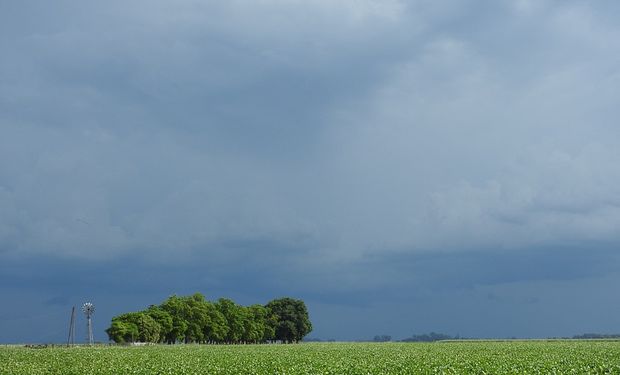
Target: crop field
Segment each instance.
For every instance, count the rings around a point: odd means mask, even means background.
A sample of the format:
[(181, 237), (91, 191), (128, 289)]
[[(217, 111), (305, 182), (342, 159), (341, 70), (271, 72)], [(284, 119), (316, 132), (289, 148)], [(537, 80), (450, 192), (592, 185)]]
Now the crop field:
[(620, 374), (620, 341), (537, 341), (475, 342), (403, 343), (309, 343), (293, 345), (196, 345), (129, 347), (113, 347), (107, 346), (35, 349), (20, 347), (0, 347), (0, 374), (201, 374), (560, 374)]

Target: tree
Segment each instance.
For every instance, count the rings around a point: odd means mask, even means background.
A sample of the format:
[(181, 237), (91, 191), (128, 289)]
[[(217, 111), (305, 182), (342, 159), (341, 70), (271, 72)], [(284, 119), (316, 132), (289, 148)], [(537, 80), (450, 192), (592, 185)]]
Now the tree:
[(227, 336), (229, 329), (226, 318), (218, 309), (214, 304), (209, 302), (206, 306), (207, 314), (209, 317), (210, 324), (204, 327), (204, 333), (205, 341), (216, 342), (224, 342)]
[(266, 313), (265, 323), (263, 337), (262, 342), (266, 342), (275, 340), (275, 336), (276, 328), (278, 324), (278, 317), (269, 309), (265, 307)]
[(189, 324), (185, 318), (186, 314), (186, 305), (183, 300), (175, 295), (173, 295), (160, 305), (160, 308), (169, 313), (172, 319), (172, 327), (165, 339), (166, 343), (172, 344), (184, 340)]
[(112, 325), (107, 331), (110, 339), (118, 343), (135, 342), (135, 341), (144, 342), (149, 342), (154, 343), (159, 342), (161, 327), (151, 316), (143, 312), (133, 312), (120, 315), (120, 316), (113, 318)]
[(244, 315), (241, 307), (229, 299), (224, 298), (220, 298), (216, 304), (217, 309), (220, 311), (226, 320), (228, 328), (228, 331), (224, 340), (229, 343), (239, 343), (243, 335), (245, 326), (244, 321)]
[(145, 313), (136, 313), (135, 317), (136, 319), (136, 325), (138, 328), (138, 341), (143, 342), (155, 343), (159, 342), (161, 327), (152, 317)]
[(193, 343), (203, 343), (216, 342), (237, 343), (241, 342), (256, 343), (278, 340), (285, 342), (299, 342), (312, 328), (304, 301), (285, 298), (274, 300), (265, 306), (255, 305), (244, 307), (229, 299), (221, 298), (216, 302), (209, 302), (200, 292), (190, 296), (170, 296), (160, 306), (152, 305), (143, 311), (122, 314), (113, 318), (111, 326), (106, 330), (110, 339), (118, 343), (124, 343), (136, 341), (173, 344), (178, 342)]
[(308, 312), (305, 304), (302, 300), (298, 300), (290, 298), (282, 298), (270, 301), (265, 307), (275, 316), (277, 322), (275, 328), (275, 339), (284, 342), (299, 342), (305, 336), (312, 331), (312, 325), (309, 319)]
[(114, 318), (112, 321), (111, 326), (105, 331), (108, 335), (109, 339), (117, 343), (127, 343), (134, 342), (138, 336), (138, 328), (134, 323), (128, 322)]
[(166, 341), (166, 338), (170, 336), (173, 329), (173, 320), (171, 315), (160, 307), (152, 305), (144, 312), (147, 314), (157, 322), (160, 326), (160, 336), (158, 342), (162, 343)]
[(257, 304), (245, 308), (245, 323), (243, 340), (247, 342), (258, 343), (268, 340), (265, 337), (265, 333), (267, 322), (268, 310), (264, 306)]
[(204, 331), (210, 324), (210, 319), (206, 306), (208, 302), (202, 294), (197, 293), (189, 297), (182, 297), (182, 300), (185, 304), (185, 308), (183, 311), (185, 320), (188, 322), (188, 328), (186, 332), (185, 342), (188, 343), (196, 342), (200, 343), (205, 341)]

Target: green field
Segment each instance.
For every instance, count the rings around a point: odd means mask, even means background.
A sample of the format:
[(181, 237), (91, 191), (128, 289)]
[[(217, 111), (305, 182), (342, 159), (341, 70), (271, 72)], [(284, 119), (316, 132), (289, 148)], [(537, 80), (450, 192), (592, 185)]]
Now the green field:
[(19, 347), (0, 347), (0, 374), (216, 374), (620, 374), (620, 341), (538, 341), (482, 342), (466, 342), (408, 343), (312, 343), (292, 345), (208, 345), (129, 347), (110, 347), (106, 346), (88, 347), (34, 349)]

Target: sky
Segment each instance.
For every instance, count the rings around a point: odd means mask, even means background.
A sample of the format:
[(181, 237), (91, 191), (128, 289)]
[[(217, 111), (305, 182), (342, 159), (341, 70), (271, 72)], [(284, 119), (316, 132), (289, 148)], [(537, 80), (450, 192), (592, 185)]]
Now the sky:
[[(202, 293), (211, 301), (224, 296), (243, 304), (264, 303), (284, 295), (305, 300), (315, 329), (308, 337), (355, 341), (386, 333), (396, 339), (432, 331), (468, 337), (537, 337), (570, 336), (587, 332), (620, 333), (620, 126), (620, 3), (614, 1), (538, 0), (490, 1), (375, 0), (135, 1), (24, 1), (0, 1), (0, 342), (62, 342), (67, 336), (71, 307), (90, 301), (95, 304), (95, 340), (103, 341), (112, 316), (156, 304), (171, 295)], [(86, 338), (84, 318), (79, 316), (77, 338)]]

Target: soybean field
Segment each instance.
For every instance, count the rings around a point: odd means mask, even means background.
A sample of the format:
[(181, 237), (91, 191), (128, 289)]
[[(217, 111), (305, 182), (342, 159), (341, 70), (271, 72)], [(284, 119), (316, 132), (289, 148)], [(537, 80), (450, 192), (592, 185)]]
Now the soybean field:
[(37, 349), (22, 347), (0, 347), (0, 374), (14, 375), (29, 374), (259, 374), (489, 374), (620, 374), (620, 341), (511, 341), (501, 342), (463, 341), (459, 342), (414, 343), (307, 343), (291, 345), (159, 345), (140, 347), (107, 346), (79, 347), (52, 347)]

